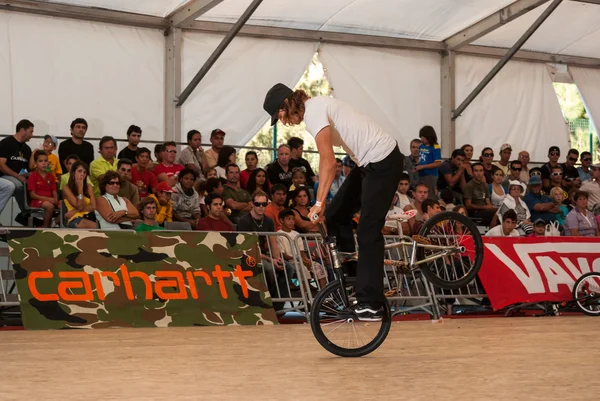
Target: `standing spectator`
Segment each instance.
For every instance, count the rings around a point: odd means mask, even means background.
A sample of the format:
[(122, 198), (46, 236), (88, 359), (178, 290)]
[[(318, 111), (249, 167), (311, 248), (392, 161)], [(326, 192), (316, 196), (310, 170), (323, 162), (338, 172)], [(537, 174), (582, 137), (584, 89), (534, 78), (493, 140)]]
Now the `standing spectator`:
[(163, 146), (163, 151), (161, 152), (162, 158), (162, 162), (154, 167), (154, 171), (153, 171), (157, 178), (158, 182), (167, 182), (172, 188), (178, 183), (178, 174), (184, 168), (181, 164), (176, 164), (175, 160), (177, 156), (177, 152), (176, 143), (171, 141), (172, 142), (165, 142)]
[(182, 150), (176, 163), (195, 171), (199, 180), (204, 180), (204, 176), (203, 172), (208, 166), (208, 165), (204, 151), (201, 145), (201, 133), (197, 130), (192, 130), (187, 133), (187, 140), (188, 146)]
[(138, 189), (139, 196), (142, 199), (148, 196), (155, 191), (158, 185), (158, 181), (155, 174), (147, 169), (150, 163), (151, 165), (150, 154), (150, 149), (143, 147), (137, 150), (136, 157), (137, 165), (133, 167), (131, 173), (132, 177), (132, 181)]
[(233, 147), (225, 145), (220, 149), (217, 162), (215, 169), (219, 178), (227, 178), (225, 169), (227, 165), (236, 163), (236, 151)]
[(44, 150), (37, 150), (33, 156), (36, 168), (28, 177), (27, 188), (29, 192), (30, 206), (34, 208), (40, 208), (44, 209), (44, 219), (42, 227), (49, 228), (55, 211), (59, 204), (56, 183), (56, 178), (46, 170), (48, 166), (48, 156)]
[(72, 163), (71, 173), (69, 175), (68, 180), (63, 190), (63, 199), (67, 212), (64, 217), (67, 219), (67, 228), (93, 229), (97, 228), (97, 223), (95, 214), (96, 204), (96, 200), (93, 194), (93, 188), (89, 180), (89, 175), (88, 166), (80, 160), (77, 160)]
[(520, 235), (518, 231), (515, 228), (517, 224), (517, 216), (514, 210), (510, 209), (511, 210), (506, 211), (502, 217), (502, 224), (496, 226), (488, 231), (484, 236), (493, 237), (519, 237)]
[(420, 130), (419, 135), (422, 142), (419, 148), (420, 154), (419, 165), (415, 168), (419, 173), (419, 179), (426, 184), (429, 190), (429, 198), (435, 199), (437, 192), (438, 169), (442, 162), (441, 152), (441, 148), (438, 143), (435, 130), (430, 126), (425, 126)]
[(169, 184), (165, 182), (158, 183), (158, 185), (154, 193), (148, 196), (155, 200), (158, 206), (158, 208), (156, 216), (156, 220), (158, 224), (162, 225), (166, 222), (173, 222), (172, 213), (173, 213), (171, 196), (175, 192)]
[[(50, 173), (55, 177), (57, 182), (59, 182), (63, 172), (60, 162), (58, 158), (53, 152), (56, 148), (58, 142), (56, 137), (49, 135), (44, 135), (44, 141), (42, 147), (44, 151), (48, 157), (48, 162), (47, 166), (46, 171)], [(35, 151), (30, 160), (29, 165), (29, 170), (33, 172), (36, 168), (36, 164), (34, 159)]]
[(344, 177), (347, 177), (352, 169), (356, 166), (356, 162), (348, 155), (347, 155), (343, 158), (342, 162), (343, 168), (343, 173)]
[(469, 144), (464, 144), (461, 148), (465, 155), (465, 162), (464, 160), (465, 170), (464, 174), (465, 178), (465, 181), (468, 182), (471, 180), (473, 175), (471, 162), (473, 158), (473, 155), (474, 151), (473, 146)]
[(486, 184), (492, 184), (493, 180), (494, 173), (498, 170), (498, 167), (492, 164), (493, 159), (494, 155), (492, 148), (487, 147), (482, 150), (480, 159), (482, 165), (484, 169), (484, 176)]
[(451, 159), (443, 162), (442, 163), (439, 168), (440, 175), (438, 181), (438, 189), (441, 191), (447, 189), (451, 190), (455, 199), (462, 201), (462, 190), (466, 184), (465, 174), (465, 155), (463, 151), (459, 149), (457, 149), (452, 152)]
[(130, 125), (127, 131), (127, 135), (128, 145), (120, 151), (118, 155), (118, 160), (123, 158), (131, 160), (135, 160), (139, 143), (141, 139), (142, 129), (138, 126), (134, 125)]
[(542, 194), (542, 181), (540, 177), (536, 175), (531, 175), (529, 183), (529, 190), (523, 199), (527, 205), (532, 215), (531, 219), (535, 221), (536, 220), (541, 219), (548, 223), (552, 222), (556, 220), (556, 214), (560, 212), (560, 208), (558, 208), (550, 198)]
[(303, 146), (304, 142), (301, 138), (295, 137), (290, 137), (287, 142), (290, 149), (290, 154), (291, 158), (290, 163), (291, 167), (301, 167), (306, 175), (306, 181), (310, 183), (311, 188), (317, 180), (316, 176), (310, 165), (308, 161), (302, 157), (303, 151)]
[(582, 191), (588, 193), (588, 210), (594, 210), (598, 209), (598, 213), (595, 214), (600, 214), (600, 163), (591, 166), (592, 179), (584, 182), (581, 188)]
[(505, 175), (501, 169), (497, 169), (493, 175), (493, 182), (489, 185), (489, 189), (491, 197), (491, 202), (494, 207), (499, 208), (502, 204), (508, 192), (507, 189), (503, 185)]
[(530, 156), (528, 152), (526, 151), (521, 151), (520, 153), (519, 151), (518, 159), (521, 163), (522, 171), (521, 169), (520, 176), (520, 181), (525, 182), (523, 183), (528, 184), (529, 180), (529, 171), (528, 164), (530, 160)]
[(142, 218), (142, 223), (137, 225), (135, 229), (136, 232), (141, 232), (156, 231), (165, 230), (156, 221), (156, 216), (158, 208), (158, 205), (155, 199), (150, 197), (145, 197), (141, 202), (139, 206), (140, 213)]
[(101, 196), (96, 199), (96, 218), (99, 223), (101, 229), (117, 229), (126, 228), (133, 229), (132, 222), (139, 218), (139, 211), (129, 200), (118, 195), (121, 183), (121, 176), (115, 171), (110, 170), (102, 175), (98, 184)]
[(240, 188), (239, 182), (240, 168), (235, 164), (229, 164), (226, 168), (227, 182), (222, 195), (226, 205), (231, 211), (229, 218), (234, 224), (238, 224), (238, 223), (242, 217), (252, 210), (252, 202), (251, 204), (252, 196), (247, 191)]
[(139, 193), (137, 186), (132, 183), (132, 170), (133, 162), (126, 158), (119, 160), (117, 166), (117, 171), (121, 177), (121, 186), (118, 195), (125, 198), (129, 199), (133, 205), (137, 208), (140, 202), (140, 198)]
[(571, 212), (567, 216), (565, 227), (565, 234), (572, 236), (585, 236), (589, 237), (594, 236), (600, 236), (600, 230), (594, 215), (588, 210), (588, 193), (579, 190), (574, 196), (575, 206)]
[(246, 189), (250, 194), (255, 192), (256, 190), (260, 190), (266, 194), (270, 194), (271, 192), (269, 183), (267, 179), (267, 173), (263, 168), (259, 168), (254, 169), (247, 182), (247, 187)]
[(290, 159), (291, 155), (289, 146), (284, 144), (279, 146), (276, 160), (267, 166), (267, 173), (269, 181), (272, 185), (280, 183), (284, 185), (288, 188), (292, 185), (292, 170), (290, 166)]
[(14, 195), (21, 211), (14, 220), (25, 227), (27, 224), (27, 216), (25, 204), (25, 185), (27, 181), (28, 169), (28, 165), (32, 152), (27, 143), (33, 136), (34, 130), (34, 126), (32, 122), (28, 120), (20, 120), (16, 126), (16, 133), (12, 136), (7, 137), (0, 141), (0, 212), (4, 209), (10, 198)]
[(206, 158), (206, 168), (211, 167), (216, 167), (219, 153), (224, 144), (224, 137), (226, 133), (220, 129), (214, 129), (211, 133), (210, 140), (212, 147), (204, 153)]
[(502, 223), (502, 217), (506, 211), (511, 210), (515, 211), (517, 218), (517, 222), (516, 229), (520, 231), (520, 234), (528, 236), (533, 232), (533, 226), (531, 223), (531, 214), (526, 204), (521, 198), (526, 190), (526, 185), (518, 180), (511, 180), (508, 185), (509, 193), (506, 197), (498, 210), (497, 215)]
[(420, 157), (420, 151), (419, 149), (422, 142), (420, 139), (413, 139), (410, 143), (410, 155), (405, 156), (404, 165), (404, 169), (410, 177), (411, 187), (414, 191), (414, 186), (419, 180), (419, 174), (416, 167), (419, 163)]
[(179, 174), (179, 183), (174, 187), (175, 192), (172, 196), (173, 217), (174, 221), (188, 222), (192, 228), (196, 227), (201, 216), (200, 201), (199, 195), (194, 189), (194, 183), (197, 177), (197, 173), (193, 170), (189, 168), (184, 168)]
[(247, 189), (248, 180), (253, 171), (257, 168), (258, 162), (258, 156), (256, 152), (251, 150), (246, 153), (245, 157), (246, 169), (240, 172), (240, 184), (242, 189)]
[(223, 209), (224, 205), (223, 198), (218, 193), (209, 193), (205, 199), (205, 203), (208, 210), (207, 216), (199, 220), (195, 229), (202, 231), (216, 231), (223, 232), (234, 231), (234, 227), (229, 220), (223, 219)]
[(473, 179), (465, 185), (463, 192), (463, 198), (470, 217), (477, 217), (482, 219), (484, 225), (489, 225), (497, 209), (491, 204), (491, 197), (488, 185), (484, 180), (484, 166), (480, 163), (473, 163)]
[(562, 187), (568, 192), (574, 188), (575, 182), (577, 180), (579, 180), (579, 172), (575, 165), (578, 160), (579, 156), (579, 151), (575, 149), (569, 149), (566, 160), (562, 167), (563, 176), (562, 177)]
[(512, 154), (512, 148), (510, 144), (503, 144), (500, 149), (500, 160), (497, 162), (493, 163), (495, 166), (502, 170), (506, 177), (509, 173), (509, 161)]
[(100, 196), (99, 181), (106, 172), (111, 171), (117, 171), (118, 160), (116, 157), (117, 146), (116, 141), (112, 136), (105, 136), (101, 138), (99, 145), (99, 150), (101, 157), (93, 161), (90, 165), (90, 170), (91, 180), (94, 187), (94, 193), (96, 197)]
[(558, 162), (560, 155), (560, 148), (556, 146), (551, 146), (548, 151), (548, 157), (549, 161), (541, 167), (542, 175), (542, 183), (544, 188), (549, 187), (550, 185), (550, 176), (553, 167), (560, 167)]
[(509, 174), (504, 179), (502, 185), (508, 190), (509, 181), (517, 181), (521, 182), (526, 185), (525, 181), (521, 180), (521, 174), (523, 169), (522, 164), (520, 160), (514, 160), (510, 162)]
[(592, 153), (585, 151), (581, 153), (580, 158), (581, 162), (581, 166), (577, 168), (581, 182), (589, 181), (592, 180), (592, 176), (590, 167), (592, 162)]
[(82, 159), (89, 167), (94, 159), (94, 149), (92, 144), (84, 140), (88, 127), (87, 121), (82, 118), (77, 118), (71, 123), (70, 127), (71, 139), (68, 139), (61, 142), (58, 151), (59, 160), (61, 165), (64, 165), (66, 157), (72, 154), (78, 155), (81, 161)]
[(279, 213), (285, 209), (284, 205), (287, 197), (287, 190), (285, 186), (281, 184), (275, 184), (271, 189), (272, 200), (269, 204), (265, 210), (265, 215), (273, 220), (275, 225), (275, 230), (277, 231), (281, 230), (282, 225), (279, 219)]

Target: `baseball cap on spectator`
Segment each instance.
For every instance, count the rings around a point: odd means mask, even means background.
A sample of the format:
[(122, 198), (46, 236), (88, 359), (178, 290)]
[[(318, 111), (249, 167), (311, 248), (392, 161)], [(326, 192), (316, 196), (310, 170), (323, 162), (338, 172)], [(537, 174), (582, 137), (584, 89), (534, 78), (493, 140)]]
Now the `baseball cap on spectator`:
[(559, 156), (560, 154), (560, 148), (557, 146), (551, 146), (548, 151), (549, 155), (552, 152), (558, 152)]
[(211, 138), (218, 134), (222, 134), (224, 137), (226, 134), (226, 133), (220, 129), (216, 128), (218, 129), (214, 129), (211, 133)]
[(500, 149), (500, 152), (502, 152), (507, 149), (511, 150), (512, 152), (512, 148), (510, 144), (503, 144)]
[(160, 182), (157, 187), (156, 190), (157, 193), (161, 192), (174, 193), (175, 193), (175, 189), (174, 191), (173, 188), (169, 186), (167, 182)]
[(540, 176), (539, 176), (533, 175), (535, 176), (531, 176), (529, 180), (529, 185), (542, 185), (542, 181)]
[(540, 218), (539, 218), (534, 221), (534, 226), (542, 225), (546, 225), (546, 224), (545, 220), (544, 220)]
[(58, 142), (57, 137), (52, 135), (47, 134), (44, 136), (44, 140), (51, 139), (51, 140), (56, 147), (58, 144)]

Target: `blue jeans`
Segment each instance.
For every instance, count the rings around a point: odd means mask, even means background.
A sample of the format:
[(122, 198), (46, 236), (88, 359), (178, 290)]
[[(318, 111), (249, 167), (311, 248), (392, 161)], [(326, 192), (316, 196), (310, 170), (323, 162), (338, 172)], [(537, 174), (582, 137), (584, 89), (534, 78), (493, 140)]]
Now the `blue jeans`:
[(8, 179), (13, 177), (8, 177), (2, 176), (4, 177), (0, 177), (0, 213), (3, 211), (8, 202), (13, 196), (16, 189), (16, 185), (13, 181)]

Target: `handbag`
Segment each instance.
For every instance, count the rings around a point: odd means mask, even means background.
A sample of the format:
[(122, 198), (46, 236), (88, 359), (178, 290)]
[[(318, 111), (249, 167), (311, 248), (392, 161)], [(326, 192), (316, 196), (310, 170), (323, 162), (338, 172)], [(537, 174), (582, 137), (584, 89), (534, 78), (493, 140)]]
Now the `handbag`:
[(559, 225), (558, 221), (553, 221), (546, 225), (545, 235), (548, 236), (561, 236), (560, 232)]

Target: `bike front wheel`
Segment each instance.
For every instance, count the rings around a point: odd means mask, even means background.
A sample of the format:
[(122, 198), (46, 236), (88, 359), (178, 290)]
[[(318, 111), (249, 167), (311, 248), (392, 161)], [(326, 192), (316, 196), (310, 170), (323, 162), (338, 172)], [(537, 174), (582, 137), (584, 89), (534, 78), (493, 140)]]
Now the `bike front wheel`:
[(600, 316), (600, 273), (596, 272), (591, 272), (583, 275), (575, 282), (572, 293), (574, 301), (575, 301), (579, 309), (585, 314), (591, 316)]
[(313, 302), (310, 315), (310, 322), (312, 330), (318, 342), (328, 351), (338, 356), (345, 357), (361, 357), (374, 351), (383, 343), (388, 334), (391, 327), (391, 310), (387, 300), (383, 303), (384, 313), (382, 321), (376, 322), (369, 322), (359, 321), (347, 303), (348, 298), (341, 292), (346, 290), (338, 279), (330, 283), (319, 292)]

